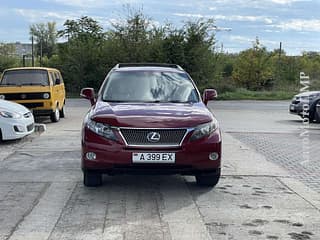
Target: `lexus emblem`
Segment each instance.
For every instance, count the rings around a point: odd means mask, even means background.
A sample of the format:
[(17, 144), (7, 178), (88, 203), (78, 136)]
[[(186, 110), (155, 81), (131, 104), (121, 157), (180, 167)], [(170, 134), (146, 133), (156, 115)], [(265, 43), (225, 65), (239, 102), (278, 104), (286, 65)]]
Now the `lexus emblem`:
[(152, 143), (155, 143), (160, 141), (160, 134), (157, 132), (149, 132), (147, 135), (147, 140)]

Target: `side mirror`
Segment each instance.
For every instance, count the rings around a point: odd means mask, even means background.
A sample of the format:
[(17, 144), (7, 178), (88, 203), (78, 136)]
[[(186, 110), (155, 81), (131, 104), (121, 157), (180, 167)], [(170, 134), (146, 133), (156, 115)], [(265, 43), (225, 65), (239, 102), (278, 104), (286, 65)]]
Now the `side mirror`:
[(60, 79), (56, 79), (55, 84), (56, 85), (60, 85), (61, 84), (61, 80)]
[(203, 101), (206, 106), (208, 102), (208, 101), (212, 100), (216, 98), (217, 98), (218, 95), (216, 90), (214, 89), (205, 89), (203, 95)]
[(95, 100), (95, 96), (94, 89), (92, 88), (83, 88), (81, 91), (80, 96), (84, 98), (89, 99), (91, 103), (91, 105), (94, 105), (96, 101)]

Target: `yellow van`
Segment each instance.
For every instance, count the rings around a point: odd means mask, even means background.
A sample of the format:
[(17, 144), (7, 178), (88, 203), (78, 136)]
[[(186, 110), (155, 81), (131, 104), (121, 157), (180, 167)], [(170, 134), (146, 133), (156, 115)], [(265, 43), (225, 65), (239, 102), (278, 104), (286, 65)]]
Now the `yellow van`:
[(53, 68), (35, 67), (25, 67), (21, 68), (16, 68), (6, 69), (3, 73), (0, 82), (0, 99), (14, 101), (23, 105), (32, 110), (33, 114), (36, 116), (50, 116), (52, 122), (57, 122), (65, 116), (65, 89), (63, 79), (59, 70)]

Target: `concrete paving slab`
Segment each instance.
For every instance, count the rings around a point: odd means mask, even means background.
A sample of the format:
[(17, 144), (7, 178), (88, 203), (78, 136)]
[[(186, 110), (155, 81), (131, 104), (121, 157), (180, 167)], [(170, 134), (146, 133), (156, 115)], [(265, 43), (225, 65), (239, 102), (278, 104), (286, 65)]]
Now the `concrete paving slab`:
[(7, 240), (16, 231), (19, 224), (24, 221), (25, 217), (30, 213), (38, 202), (41, 197), (45, 192), (49, 185), (45, 183), (26, 183), (22, 182), (18, 183), (14, 182), (9, 182), (11, 178), (7, 178), (7, 182), (0, 182), (0, 240)]
[(52, 231), (60, 217), (65, 205), (74, 189), (75, 185), (73, 182), (70, 182), (62, 184), (57, 182), (50, 185), (39, 201), (36, 205), (32, 210), (17, 227), (16, 229), (10, 237), (9, 240), (39, 240), (48, 239)]
[(22, 151), (16, 151), (15, 153), (11, 154), (10, 159), (0, 162), (0, 172), (13, 171), (31, 171), (40, 170), (47, 171), (53, 170), (58, 171), (62, 170), (63, 171), (76, 169), (79, 170), (80, 164), (80, 158), (81, 156), (80, 151), (71, 151), (73, 150), (65, 151), (53, 151), (49, 149), (46, 151), (41, 150), (35, 151), (31, 151), (27, 149)]
[(289, 176), (288, 172), (274, 163), (267, 161), (265, 157), (259, 153), (250, 148), (250, 147), (234, 138), (229, 134), (223, 132), (223, 166), (222, 171), (224, 175), (241, 175), (276, 176)]
[[(213, 190), (200, 189), (193, 185), (192, 183), (188, 184), (191, 192), (212, 238), (213, 239), (281, 239), (319, 239), (314, 236), (320, 236), (320, 224), (319, 209), (308, 203), (300, 196), (293, 192), (290, 192), (277, 178), (255, 177), (250, 177), (236, 178), (224, 177), (217, 188)], [(302, 238), (295, 238), (298, 236)]]

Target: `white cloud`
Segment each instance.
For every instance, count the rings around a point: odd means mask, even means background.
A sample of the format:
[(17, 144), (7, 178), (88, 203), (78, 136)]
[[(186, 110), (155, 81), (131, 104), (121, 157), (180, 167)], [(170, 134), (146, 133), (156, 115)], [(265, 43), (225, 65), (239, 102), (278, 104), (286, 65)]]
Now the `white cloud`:
[(174, 13), (173, 15), (181, 17), (196, 18), (212, 18), (213, 16), (208, 15), (196, 14), (180, 13)]
[(304, 2), (308, 0), (271, 0), (272, 3), (283, 5), (287, 5), (291, 4), (295, 2)]
[(273, 20), (271, 18), (263, 16), (251, 16), (233, 15), (229, 15), (231, 16), (225, 15), (207, 15), (197, 14), (179, 13), (174, 13), (173, 15), (182, 17), (203, 18), (212, 18), (217, 20), (234, 21), (239, 21), (258, 22), (262, 22), (266, 24), (272, 24), (273, 22)]
[(267, 29), (265, 30), (264, 31), (264, 32), (271, 33), (280, 33), (280, 30), (275, 30)]
[(58, 23), (63, 22), (68, 19), (72, 19), (77, 18), (83, 14), (83, 12), (52, 12), (40, 10), (20, 9), (14, 9), (14, 12), (19, 15), (25, 18), (28, 22), (33, 23), (41, 22), (46, 21), (55, 21)]
[(320, 32), (320, 20), (318, 19), (307, 20), (301, 19), (294, 19), (292, 20), (274, 25), (275, 27), (280, 28), (283, 30), (306, 31), (307, 32)]
[(272, 24), (273, 22), (273, 20), (271, 18), (263, 16), (251, 16), (233, 15), (229, 16), (225, 15), (217, 15), (213, 17), (215, 18), (215, 19), (231, 21), (241, 21), (258, 22), (263, 22), (267, 24)]
[(136, 0), (121, 0), (115, 1), (95, 0), (44, 0), (46, 1), (55, 2), (59, 4), (69, 6), (83, 8), (96, 8), (96, 9), (112, 5), (120, 4), (118, 5), (125, 4), (132, 4), (137, 3), (142, 1)]
[[(252, 43), (256, 41), (256, 36), (255, 38), (245, 37), (247, 36), (236, 35), (232, 35), (228, 38), (232, 41), (235, 41), (239, 43)], [(279, 43), (276, 41), (263, 39), (262, 41), (259, 37), (259, 41), (262, 45), (266, 44), (270, 44), (274, 45)]]
[(311, 0), (262, 0), (264, 1), (258, 0), (216, 0), (215, 3), (224, 4), (235, 4), (248, 5), (246, 6), (253, 4), (267, 4), (271, 3), (278, 4), (291, 4), (295, 2), (304, 2), (313, 1)]
[[(55, 2), (59, 4), (70, 6), (77, 7), (88, 7), (93, 6), (98, 7), (104, 5), (104, 1), (102, 0), (66, 0), (53, 0), (53, 2)], [(45, 1), (50, 1), (48, 0), (47, 0)]]
[(230, 38), (231, 41), (233, 42), (242, 43), (240, 44), (247, 43), (251, 43), (255, 40), (254, 39), (238, 35), (231, 35)]

